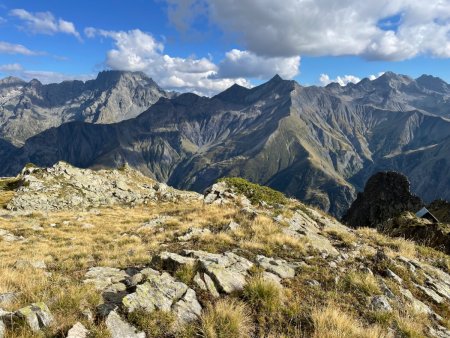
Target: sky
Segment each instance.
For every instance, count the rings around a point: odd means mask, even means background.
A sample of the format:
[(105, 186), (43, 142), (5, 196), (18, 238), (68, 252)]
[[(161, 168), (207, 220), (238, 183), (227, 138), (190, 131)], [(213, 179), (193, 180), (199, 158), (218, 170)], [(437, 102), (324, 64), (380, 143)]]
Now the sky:
[(0, 77), (17, 76), (27, 80), (36, 78), (45, 83), (74, 79), (86, 80), (96, 77), (97, 72), (108, 69), (141, 71), (149, 75), (162, 87), (169, 90), (190, 91), (205, 95), (212, 95), (225, 89), (235, 83), (249, 87), (262, 83), (277, 74), (286, 79), (294, 79), (304, 85), (325, 85), (331, 82), (337, 82), (342, 85), (367, 77), (374, 79), (387, 70), (415, 77), (428, 73), (450, 82), (450, 0), (285, 0), (281, 1), (267, 0), (81, 0), (73, 1), (51, 0), (0, 0)]

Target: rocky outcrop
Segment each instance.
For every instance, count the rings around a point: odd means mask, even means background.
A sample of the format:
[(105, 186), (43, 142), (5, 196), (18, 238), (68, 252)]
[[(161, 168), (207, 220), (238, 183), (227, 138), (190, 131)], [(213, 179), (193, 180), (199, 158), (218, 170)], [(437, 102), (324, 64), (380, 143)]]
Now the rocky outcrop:
[[(178, 191), (163, 184), (158, 183), (136, 171), (126, 166), (121, 170), (93, 170), (76, 168), (64, 162), (60, 162), (49, 168), (25, 167), (20, 176), (21, 183), (14, 196), (7, 205), (7, 209), (16, 211), (27, 210), (38, 210), (42, 211), (84, 209), (118, 204), (131, 206), (141, 204), (146, 204), (152, 201), (174, 201), (182, 199), (198, 199), (202, 197), (195, 193)], [(0, 236), (8, 236), (9, 240), (21, 239), (9, 235), (4, 231), (0, 230)]]
[(124, 297), (122, 303), (125, 309), (130, 312), (140, 309), (150, 313), (157, 310), (168, 312), (172, 311), (181, 322), (188, 322), (197, 319), (201, 312), (202, 307), (197, 300), (195, 292), (185, 284), (176, 280), (170, 275), (165, 273), (148, 276), (146, 282), (137, 286), (136, 291)]
[(45, 303), (41, 302), (37, 303), (34, 303), (28, 306), (22, 308), (12, 313), (0, 314), (0, 319), (3, 319), (7, 326), (12, 326), (16, 324), (20, 324), (25, 323), (33, 332), (38, 332), (42, 329), (47, 327), (51, 325), (54, 320), (52, 315), (49, 309)]
[(412, 212), (405, 212), (398, 216), (390, 219), (377, 226), (378, 230), (391, 236), (404, 238), (415, 241), (417, 243), (435, 248), (444, 252), (450, 255), (450, 236), (448, 230), (448, 225), (439, 223), (434, 223), (427, 219), (416, 217)]
[(420, 198), (410, 192), (410, 184), (406, 176), (396, 172), (381, 172), (372, 176), (367, 182), (363, 192), (359, 193), (356, 199), (341, 220), (352, 227), (375, 227), (380, 224), (391, 218), (399, 215), (405, 211), (411, 211), (415, 213), (423, 207), (423, 203)]
[(441, 222), (446, 223), (450, 223), (450, 202), (449, 202), (445, 200), (439, 199), (432, 202), (432, 203), (427, 206), (427, 209)]

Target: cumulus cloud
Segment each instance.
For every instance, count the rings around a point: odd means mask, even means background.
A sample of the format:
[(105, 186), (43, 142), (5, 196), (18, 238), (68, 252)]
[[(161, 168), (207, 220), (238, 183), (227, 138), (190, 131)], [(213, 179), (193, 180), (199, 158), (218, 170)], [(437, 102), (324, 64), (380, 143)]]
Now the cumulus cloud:
[(0, 41), (0, 54), (13, 54), (32, 55), (36, 55), (41, 53), (37, 52), (36, 52), (29, 49), (22, 45), (18, 44), (14, 44), (2, 41)]
[(12, 73), (22, 71), (23, 69), (23, 68), (20, 64), (16, 63), (12, 63), (14, 64), (6, 64), (0, 65), (0, 72), (8, 73)]
[[(421, 54), (427, 54), (437, 57), (450, 57), (450, 1), (434, 0), (425, 1), (409, 0), (387, 0), (371, 1), (349, 0), (286, 0), (282, 1), (264, 0), (167, 0), (169, 7), (169, 18), (176, 27), (182, 28), (193, 21), (196, 16), (206, 15), (210, 21), (220, 27), (224, 32), (238, 35), (247, 50), (260, 56), (279, 57), (291, 57), (301, 55), (319, 56), (324, 55), (357, 55), (368, 59), (383, 60), (402, 60), (411, 58)], [(391, 22), (391, 25), (383, 25), (382, 22)], [(400, 20), (389, 20), (389, 18), (400, 18)]]
[(23, 9), (14, 9), (10, 11), (10, 15), (18, 18), (23, 21), (25, 26), (21, 28), (33, 34), (42, 34), (53, 35), (57, 33), (63, 33), (75, 36), (77, 39), (81, 40), (81, 37), (79, 33), (76, 29), (74, 23), (58, 18), (60, 19), (55, 18), (51, 12), (40, 12), (32, 13), (27, 11)]
[(321, 74), (319, 80), (321, 85), (325, 86), (331, 83), (337, 83), (342, 86), (346, 86), (349, 83), (357, 83), (361, 81), (362, 80), (358, 77), (351, 75), (338, 76), (334, 79), (330, 79), (329, 75), (327, 74)]
[(277, 74), (284, 78), (290, 79), (299, 74), (300, 60), (300, 56), (288, 57), (262, 57), (248, 51), (243, 51), (236, 49), (234, 49), (226, 53), (225, 58), (219, 64), (219, 69), (217, 75), (220, 78), (232, 78), (243, 77), (265, 79)]
[[(334, 79), (331, 79), (328, 74), (321, 74), (319, 79), (320, 85), (325, 86), (331, 83), (337, 83), (342, 86), (345, 86), (350, 83), (357, 83), (361, 81), (361, 78), (358, 77), (354, 75), (350, 75), (338, 76)], [(380, 72), (375, 75), (376, 74), (369, 75), (368, 78), (373, 81), (384, 74), (384, 72)]]
[(250, 86), (250, 83), (242, 77), (237, 75), (220, 78), (216, 76), (219, 71), (219, 67), (209, 59), (192, 57), (188, 58), (173, 57), (164, 53), (164, 45), (149, 34), (141, 31), (137, 29), (129, 31), (107, 31), (90, 27), (85, 29), (86, 36), (93, 38), (97, 36), (110, 38), (114, 40), (114, 48), (108, 51), (105, 60), (106, 65), (112, 69), (136, 71), (143, 71), (157, 81), (162, 87), (175, 90), (184, 91), (191, 91), (205, 95), (212, 95), (227, 88), (235, 83), (245, 86)]
[(0, 65), (0, 73), (21, 78), (24, 80), (29, 81), (33, 79), (37, 79), (41, 82), (45, 84), (52, 83), (59, 83), (68, 80), (80, 80), (84, 81), (89, 80), (95, 78), (96, 74), (78, 74), (76, 75), (64, 73), (50, 71), (34, 70), (28, 70), (23, 68), (23, 66), (17, 63), (9, 64)]

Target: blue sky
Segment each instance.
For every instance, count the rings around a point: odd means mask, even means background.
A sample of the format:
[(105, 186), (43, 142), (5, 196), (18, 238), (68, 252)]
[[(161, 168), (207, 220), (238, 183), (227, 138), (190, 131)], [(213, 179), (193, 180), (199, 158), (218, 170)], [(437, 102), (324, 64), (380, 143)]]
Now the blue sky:
[(270, 0), (140, 0), (117, 1), (0, 0), (0, 76), (15, 75), (28, 80), (35, 77), (44, 82), (56, 82), (73, 78), (86, 79), (94, 77), (99, 70), (116, 69), (144, 71), (164, 87), (181, 91), (190, 90), (209, 95), (224, 89), (235, 82), (249, 86), (261, 83), (277, 73), (286, 78), (292, 78), (305, 85), (323, 85), (335, 80), (344, 85), (369, 76), (375, 77), (388, 70), (417, 77), (424, 73), (438, 76), (450, 83), (450, 1), (430, 0), (422, 4), (415, 0), (368, 0), (363, 3), (359, 0), (285, 0), (278, 4)]

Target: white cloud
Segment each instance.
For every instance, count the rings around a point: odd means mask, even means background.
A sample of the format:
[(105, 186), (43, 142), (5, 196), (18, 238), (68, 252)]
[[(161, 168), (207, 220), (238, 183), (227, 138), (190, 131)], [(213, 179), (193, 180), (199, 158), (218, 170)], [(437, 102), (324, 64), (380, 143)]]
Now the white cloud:
[[(322, 55), (358, 55), (369, 59), (384, 60), (403, 60), (422, 54), (429, 54), (436, 57), (450, 57), (450, 0), (430, 0), (426, 1), (408, 0), (384, 0), (372, 1), (350, 0), (286, 0), (282, 1), (264, 0), (166, 0), (169, 5), (169, 18), (176, 27), (183, 28), (192, 23), (197, 15), (207, 15), (209, 21), (216, 24), (225, 32), (237, 35), (247, 50), (260, 56), (273, 56), (289, 57), (301, 55), (317, 56)], [(392, 23), (383, 27), (378, 23), (384, 20)]]
[[(331, 79), (328, 74), (321, 74), (319, 79), (320, 85), (325, 86), (331, 83), (337, 83), (341, 86), (345, 86), (350, 83), (357, 83), (361, 81), (361, 78), (358, 77), (354, 75), (350, 75), (338, 76), (334, 79)], [(378, 72), (380, 73), (370, 75), (369, 74), (368, 79), (372, 80), (372, 81), (383, 75), (386, 72)]]
[(164, 53), (164, 45), (156, 40), (151, 35), (137, 29), (129, 31), (106, 31), (90, 27), (85, 29), (86, 36), (93, 38), (96, 36), (106, 37), (114, 40), (114, 48), (107, 52), (105, 63), (108, 67), (119, 70), (142, 71), (149, 75), (163, 87), (169, 89), (183, 91), (191, 91), (205, 95), (212, 95), (227, 88), (235, 83), (246, 86), (250, 86), (250, 83), (244, 78), (239, 76), (235, 76), (227, 78), (217, 78), (217, 74), (219, 67), (210, 60), (206, 58), (197, 58), (193, 57), (187, 58), (173, 57)]
[(37, 79), (41, 82), (45, 84), (52, 83), (59, 83), (63, 81), (70, 80), (80, 80), (84, 81), (95, 78), (97, 76), (94, 74), (79, 74), (75, 75), (57, 72), (50, 71), (34, 70), (29, 70), (25, 69), (21, 64), (15, 63), (10, 64), (6, 64), (0, 65), (0, 73), (15, 76), (23, 79), (29, 81), (33, 79)]
[(32, 55), (36, 55), (41, 54), (41, 53), (33, 51), (20, 44), (14, 44), (2, 41), (0, 41), (0, 54), (13, 54)]
[(321, 84), (321, 85), (325, 86), (331, 83), (337, 83), (342, 86), (346, 86), (349, 83), (357, 83), (361, 81), (362, 80), (358, 77), (351, 75), (338, 76), (334, 79), (330, 79), (329, 75), (327, 74), (321, 74), (319, 80)]
[(372, 81), (378, 78), (383, 75), (384, 75), (385, 72), (380, 72), (375, 75), (373, 74), (368, 77), (368, 78)]
[(0, 24), (6, 23), (7, 21), (5, 18), (1, 17), (0, 18)]
[(18, 18), (24, 21), (25, 27), (24, 29), (33, 34), (42, 34), (53, 35), (57, 33), (63, 33), (72, 35), (81, 41), (81, 37), (79, 33), (76, 29), (74, 23), (61, 19), (62, 18), (56, 19), (51, 12), (40, 12), (32, 13), (27, 11), (23, 9), (14, 9), (10, 11), (10, 15)]
[(0, 65), (0, 71), (3, 72), (7, 73), (18, 72), (23, 70), (23, 68), (20, 64), (16, 63), (12, 63), (14, 64), (8, 64)]
[(217, 77), (224, 78), (231, 78), (244, 77), (266, 79), (278, 74), (284, 78), (290, 79), (299, 74), (300, 60), (300, 56), (288, 57), (262, 57), (248, 51), (243, 51), (236, 49), (234, 49), (226, 53), (225, 59), (220, 62)]
[(50, 71), (32, 70), (24, 70), (14, 73), (14, 74), (28, 81), (33, 79), (37, 79), (41, 82), (45, 84), (52, 83), (59, 83), (63, 81), (70, 80), (80, 80), (84, 81), (89, 80), (95, 78), (96, 74), (79, 74), (75, 75), (57, 72)]

